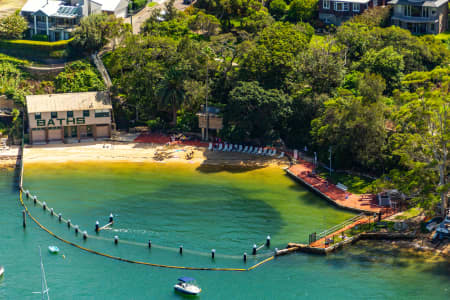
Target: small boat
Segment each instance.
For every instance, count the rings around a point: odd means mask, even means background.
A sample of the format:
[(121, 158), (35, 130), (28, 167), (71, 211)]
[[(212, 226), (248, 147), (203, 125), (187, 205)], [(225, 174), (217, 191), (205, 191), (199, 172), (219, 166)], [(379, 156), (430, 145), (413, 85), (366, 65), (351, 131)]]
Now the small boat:
[(182, 277), (178, 279), (178, 283), (174, 285), (174, 289), (179, 292), (190, 295), (197, 295), (201, 292), (201, 288), (200, 288), (193, 283), (195, 283), (195, 279), (191, 277)]
[(48, 249), (50, 253), (55, 254), (59, 253), (59, 248), (56, 246), (49, 246)]
[(4, 267), (2, 266), (0, 266), (0, 277), (2, 277), (4, 273)]

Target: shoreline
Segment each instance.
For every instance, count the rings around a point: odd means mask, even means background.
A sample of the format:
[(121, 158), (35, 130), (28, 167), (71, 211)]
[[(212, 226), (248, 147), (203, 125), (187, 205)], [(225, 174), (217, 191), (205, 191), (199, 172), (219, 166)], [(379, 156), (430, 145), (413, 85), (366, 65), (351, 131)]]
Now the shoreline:
[[(170, 163), (212, 166), (247, 167), (251, 168), (274, 167), (278, 167), (283, 168), (289, 166), (289, 162), (287, 158), (280, 159), (271, 157), (235, 152), (223, 152), (211, 151), (206, 148), (193, 146), (177, 145), (144, 144), (139, 143), (108, 142), (95, 143), (71, 144), (57, 144), (26, 146), (24, 150), (24, 164), (43, 163), (109, 162), (134, 163)], [(185, 157), (188, 153), (192, 154), (192, 158)]]

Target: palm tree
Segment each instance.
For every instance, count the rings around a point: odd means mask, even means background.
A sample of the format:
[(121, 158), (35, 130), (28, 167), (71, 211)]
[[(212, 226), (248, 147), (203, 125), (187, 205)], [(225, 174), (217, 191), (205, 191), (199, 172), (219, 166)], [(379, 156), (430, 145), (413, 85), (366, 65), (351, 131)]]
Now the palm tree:
[(172, 120), (171, 124), (176, 126), (177, 116), (177, 111), (181, 106), (185, 100), (184, 79), (184, 74), (183, 70), (175, 66), (171, 66), (167, 71), (164, 77), (158, 86), (157, 95), (159, 100), (159, 104), (164, 107), (171, 107), (172, 111)]

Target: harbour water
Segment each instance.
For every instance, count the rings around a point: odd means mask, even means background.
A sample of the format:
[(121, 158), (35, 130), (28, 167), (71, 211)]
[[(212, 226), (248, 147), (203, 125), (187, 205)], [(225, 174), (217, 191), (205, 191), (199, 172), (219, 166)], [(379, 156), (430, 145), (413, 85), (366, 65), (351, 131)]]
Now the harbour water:
[[(275, 247), (282, 248), (289, 242), (307, 242), (309, 233), (322, 230), (341, 222), (354, 214), (333, 207), (290, 179), (278, 167), (251, 170), (202, 167), (186, 164), (71, 163), (67, 164), (28, 164), (25, 168), (24, 186), (55, 210), (88, 232), (90, 237), (86, 241), (31, 202), (26, 202), (32, 214), (45, 226), (57, 235), (88, 248), (129, 259), (161, 264), (182, 266), (247, 268), (268, 256)], [(31, 293), (40, 290), (39, 244), (43, 250), (43, 257), (51, 299), (184, 299), (181, 295), (175, 294), (172, 286), (181, 275), (195, 277), (203, 290), (200, 299), (293, 299), (300, 298), (325, 299), (448, 299), (450, 295), (450, 262), (407, 254), (375, 244), (361, 243), (326, 257), (303, 254), (295, 254), (277, 258), (249, 272), (191, 271), (159, 268), (125, 263), (94, 255), (60, 242), (38, 227), (28, 217), (26, 230), (22, 228), (21, 211), (12, 171), (0, 171), (0, 265), (4, 265), (6, 270), (4, 278), (0, 279), (0, 299), (39, 299), (40, 295)], [(111, 211), (116, 219), (113, 229), (101, 231), (98, 235), (94, 232), (95, 221), (106, 224)], [(267, 235), (271, 236), (271, 248), (263, 247), (257, 257), (251, 257), (252, 244), (263, 245)], [(61, 251), (57, 256), (45, 251), (49, 245), (57, 245)], [(241, 258), (245, 251), (250, 258), (245, 264)], [(211, 260), (210, 249), (216, 249), (216, 258)], [(150, 238), (154, 246), (150, 250), (145, 245)], [(114, 245), (111, 238), (119, 236), (119, 245)], [(178, 253), (179, 245), (183, 245), (183, 256)]]

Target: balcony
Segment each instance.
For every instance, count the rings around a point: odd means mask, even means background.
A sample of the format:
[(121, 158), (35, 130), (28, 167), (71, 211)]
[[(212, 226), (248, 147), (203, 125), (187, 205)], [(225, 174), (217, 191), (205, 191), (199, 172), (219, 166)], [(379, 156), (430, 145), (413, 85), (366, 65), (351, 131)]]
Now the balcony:
[[(51, 30), (60, 30), (69, 29), (74, 27), (77, 25), (69, 24), (60, 24), (52, 22), (49, 22), (48, 25), (48, 29)], [(46, 30), (47, 28), (46, 22), (44, 22), (38, 21), (37, 23), (36, 21), (36, 26), (37, 30)], [(29, 28), (34, 29), (34, 23), (32, 22), (29, 23)]]
[(408, 16), (400, 15), (393, 15), (392, 18), (392, 20), (398, 20), (403, 22), (414, 23), (438, 23), (439, 21), (439, 16), (421, 17)]

